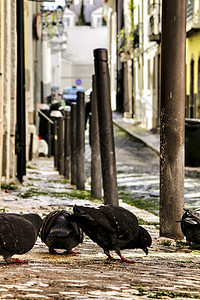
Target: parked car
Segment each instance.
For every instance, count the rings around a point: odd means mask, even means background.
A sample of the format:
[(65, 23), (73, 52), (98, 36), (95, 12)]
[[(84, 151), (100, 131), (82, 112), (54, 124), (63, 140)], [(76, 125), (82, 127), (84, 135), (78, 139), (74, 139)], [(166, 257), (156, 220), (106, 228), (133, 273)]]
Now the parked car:
[(84, 92), (84, 88), (82, 87), (76, 86), (72, 86), (70, 87), (65, 87), (63, 90), (63, 98), (66, 104), (66, 105), (70, 105), (71, 104), (76, 103), (77, 93), (79, 91)]

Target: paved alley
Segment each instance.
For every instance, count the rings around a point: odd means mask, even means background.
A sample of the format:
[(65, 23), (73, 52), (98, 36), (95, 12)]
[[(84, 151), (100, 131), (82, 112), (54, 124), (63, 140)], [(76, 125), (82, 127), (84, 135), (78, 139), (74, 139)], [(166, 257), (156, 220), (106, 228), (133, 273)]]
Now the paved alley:
[[(153, 244), (147, 257), (141, 250), (127, 250), (122, 252), (125, 257), (135, 260), (135, 264), (112, 262), (108, 262), (102, 250), (86, 237), (83, 243), (76, 248), (81, 253), (74, 255), (63, 255), (61, 250), (58, 255), (49, 255), (47, 246), (38, 238), (37, 242), (33, 249), (22, 257), (28, 260), (28, 264), (20, 265), (16, 264), (6, 265), (2, 258), (0, 265), (0, 299), (144, 299), (155, 298), (170, 299), (174, 296), (178, 299), (200, 299), (200, 275), (199, 271), (200, 257), (200, 251), (192, 250), (178, 242), (170, 241), (159, 239), (158, 225), (158, 217), (146, 211), (141, 210), (120, 201), (120, 205), (132, 210), (144, 223), (144, 227), (148, 229), (153, 238)], [(49, 212), (56, 209), (64, 209), (71, 210), (74, 203), (95, 206), (102, 204), (95, 200), (89, 200), (89, 193), (78, 191), (68, 183), (53, 169), (53, 158), (39, 158), (33, 160), (28, 167), (26, 179), (23, 185), (18, 190), (7, 193), (2, 190), (1, 206), (3, 210), (21, 213), (30, 212), (37, 212), (42, 218)]]

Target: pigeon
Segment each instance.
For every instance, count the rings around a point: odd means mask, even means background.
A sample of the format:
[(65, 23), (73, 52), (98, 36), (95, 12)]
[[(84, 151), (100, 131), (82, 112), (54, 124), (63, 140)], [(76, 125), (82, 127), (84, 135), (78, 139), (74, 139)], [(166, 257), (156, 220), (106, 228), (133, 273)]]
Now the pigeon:
[(141, 248), (148, 255), (148, 249), (151, 245), (152, 241), (150, 234), (141, 226), (139, 226), (138, 220), (136, 216), (128, 210), (125, 209), (119, 206), (107, 205), (96, 208), (91, 207), (77, 206), (75, 205), (73, 209), (74, 213), (71, 217), (82, 229), (85, 234), (94, 242), (103, 249), (109, 260), (114, 260), (110, 254), (110, 250), (114, 250), (119, 257), (121, 262), (134, 262), (133, 260), (129, 260), (122, 256), (120, 250), (123, 249), (130, 249)]
[(15, 263), (13, 262), (22, 263), (26, 263), (26, 260), (22, 260), (15, 258), (11, 258), (15, 254), (22, 254), (26, 253), (32, 249), (36, 241), (42, 220), (40, 216), (36, 214), (28, 214), (22, 215), (11, 213), (1, 213), (0, 216), (0, 255), (2, 255), (7, 263)]
[(200, 211), (198, 210), (192, 210), (184, 209), (185, 212), (184, 213), (181, 220), (180, 220), (176, 222), (181, 222), (181, 229), (183, 234), (186, 238), (186, 242), (191, 246), (192, 244), (190, 243), (193, 243), (197, 245), (200, 245)]
[(21, 216), (29, 221), (34, 225), (37, 235), (38, 237), (39, 235), (39, 234), (41, 227), (42, 223), (42, 219), (38, 214), (32, 213), (29, 213), (25, 214), (21, 215)]
[(47, 215), (44, 219), (42, 224), (40, 236), (42, 241), (49, 247), (49, 254), (57, 254), (56, 249), (65, 249), (64, 253), (69, 254), (78, 253), (71, 250), (75, 247), (79, 245), (78, 244), (83, 242), (83, 233), (79, 226), (76, 223), (69, 220), (71, 213), (64, 210), (56, 210)]

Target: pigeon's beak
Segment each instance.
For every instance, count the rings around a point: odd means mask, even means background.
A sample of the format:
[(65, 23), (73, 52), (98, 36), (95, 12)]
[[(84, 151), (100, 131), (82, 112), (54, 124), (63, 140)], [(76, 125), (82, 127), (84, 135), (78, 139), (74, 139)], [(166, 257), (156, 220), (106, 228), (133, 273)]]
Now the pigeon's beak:
[(143, 249), (147, 256), (148, 254), (148, 248), (147, 247)]

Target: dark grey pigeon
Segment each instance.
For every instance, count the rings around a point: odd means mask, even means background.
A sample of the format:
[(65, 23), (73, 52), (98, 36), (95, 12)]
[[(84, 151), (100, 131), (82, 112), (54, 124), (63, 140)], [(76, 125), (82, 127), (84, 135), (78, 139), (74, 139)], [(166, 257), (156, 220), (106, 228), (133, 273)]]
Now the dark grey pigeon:
[(34, 225), (37, 235), (39, 235), (40, 230), (42, 223), (42, 219), (38, 214), (32, 213), (29, 213), (25, 214), (21, 215), (21, 216), (29, 221)]
[(79, 244), (83, 242), (83, 233), (79, 226), (76, 223), (69, 220), (71, 213), (64, 210), (56, 210), (47, 215), (44, 219), (41, 229), (41, 239), (49, 248), (49, 254), (55, 254), (57, 253), (55, 249), (64, 249), (66, 254), (73, 253), (77, 253), (71, 250)]
[(181, 229), (183, 234), (186, 238), (186, 241), (191, 247), (192, 243), (193, 243), (197, 245), (200, 245), (200, 209), (194, 210), (183, 209), (186, 211), (183, 214), (182, 219), (179, 221), (177, 222), (181, 222)]
[(74, 214), (71, 219), (77, 222), (77, 223), (93, 242), (97, 243), (99, 247), (103, 249), (109, 260), (113, 259), (108, 251), (114, 250), (121, 259), (120, 261), (131, 262), (135, 262), (125, 259), (121, 254), (120, 250), (125, 249), (132, 249), (139, 248), (143, 250), (148, 255), (148, 247), (150, 247), (152, 242), (151, 236), (149, 234), (146, 229), (141, 226), (139, 226), (137, 218), (134, 214), (127, 210), (119, 206), (107, 205), (96, 208), (80, 206), (75, 205), (73, 211), (74, 209)]
[[(39, 230), (42, 220), (40, 216), (36, 214), (31, 214), (31, 218), (27, 213), (24, 218), (23, 215), (8, 213), (1, 213), (0, 216), (0, 255), (2, 255), (7, 263), (17, 262), (24, 263), (28, 261), (17, 259), (11, 258), (15, 254), (22, 254), (26, 253), (32, 249), (35, 243), (37, 238), (37, 234)], [(34, 224), (33, 223), (27, 219), (30, 217)]]

